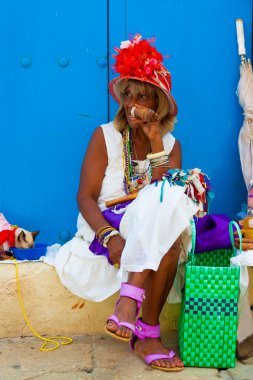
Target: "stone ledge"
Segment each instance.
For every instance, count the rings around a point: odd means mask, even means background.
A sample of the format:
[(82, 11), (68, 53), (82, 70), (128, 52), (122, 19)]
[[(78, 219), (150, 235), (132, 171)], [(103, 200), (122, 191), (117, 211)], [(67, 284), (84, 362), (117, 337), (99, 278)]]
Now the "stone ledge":
[[(115, 302), (118, 296), (117, 294), (102, 302), (96, 303), (81, 299), (68, 291), (61, 283), (54, 268), (42, 262), (27, 262), (19, 264), (19, 275), (24, 306), (30, 323), (37, 333), (44, 335), (70, 335), (96, 334), (103, 333), (106, 318), (111, 314), (114, 309)], [(1, 312), (2, 316), (0, 328), (0, 338), (28, 336), (33, 335), (25, 322), (18, 299), (18, 295), (16, 283), (15, 264), (2, 264), (0, 267), (1, 272), (0, 283)], [(178, 321), (180, 306), (179, 304), (170, 305), (166, 303), (161, 316), (161, 327), (163, 333), (175, 329)]]

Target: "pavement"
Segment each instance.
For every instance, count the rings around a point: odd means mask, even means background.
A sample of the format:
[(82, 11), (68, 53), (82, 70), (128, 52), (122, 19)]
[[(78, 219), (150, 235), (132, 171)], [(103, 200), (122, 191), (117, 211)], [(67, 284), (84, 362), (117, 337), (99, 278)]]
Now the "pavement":
[[(253, 380), (253, 357), (243, 361), (237, 361), (236, 367), (232, 369), (222, 370), (210, 368), (185, 368), (182, 372), (174, 373), (167, 373), (153, 369), (145, 364), (141, 358), (131, 352), (127, 343), (117, 341), (104, 334), (97, 334), (93, 335), (85, 335), (72, 337), (74, 343), (63, 346), (51, 352), (41, 352), (40, 347), (43, 342), (39, 339), (35, 337), (11, 338), (0, 339), (0, 380), (30, 380), (34, 379), (43, 380), (121, 380), (141, 379), (150, 380), (156, 379), (179, 380), (215, 380), (219, 379), (230, 380)], [(165, 340), (166, 345), (178, 352), (176, 331), (171, 331)]]

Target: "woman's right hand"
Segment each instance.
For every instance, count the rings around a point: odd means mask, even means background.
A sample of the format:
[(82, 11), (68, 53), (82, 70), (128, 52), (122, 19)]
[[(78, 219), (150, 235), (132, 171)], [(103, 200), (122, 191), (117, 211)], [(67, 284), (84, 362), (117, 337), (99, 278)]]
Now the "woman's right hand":
[(120, 234), (115, 236), (112, 236), (109, 240), (107, 244), (107, 246), (109, 253), (109, 257), (114, 266), (116, 264), (118, 264), (120, 266), (121, 255), (125, 245), (125, 241)]

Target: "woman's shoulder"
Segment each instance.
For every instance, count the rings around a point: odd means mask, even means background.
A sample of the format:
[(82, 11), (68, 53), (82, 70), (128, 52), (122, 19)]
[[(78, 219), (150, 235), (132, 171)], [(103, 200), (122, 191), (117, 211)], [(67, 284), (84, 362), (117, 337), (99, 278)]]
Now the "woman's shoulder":
[(115, 122), (111, 121), (110, 122), (105, 124), (101, 124), (100, 126), (102, 129), (104, 133), (110, 133), (116, 135), (121, 135), (120, 132), (115, 129), (114, 123)]
[(169, 132), (167, 133), (163, 136), (163, 141), (165, 150), (168, 155), (172, 150), (176, 141), (175, 137)]
[(108, 122), (110, 123), (102, 124), (100, 125), (95, 128), (92, 134), (91, 142), (97, 143), (99, 142), (104, 143), (108, 147), (107, 148), (114, 142), (120, 141), (121, 139), (121, 135), (115, 128), (113, 122)]
[(122, 138), (121, 133), (115, 129), (113, 121), (110, 122), (106, 124), (103, 124), (99, 127), (102, 129), (107, 149), (109, 153), (109, 155), (114, 155), (115, 152), (115, 154), (120, 150), (121, 152)]

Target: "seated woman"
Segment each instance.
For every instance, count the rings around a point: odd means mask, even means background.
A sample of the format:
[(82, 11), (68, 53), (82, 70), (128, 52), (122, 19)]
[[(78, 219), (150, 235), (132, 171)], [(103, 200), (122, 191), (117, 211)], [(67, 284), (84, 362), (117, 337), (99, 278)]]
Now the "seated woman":
[[(95, 130), (91, 139), (82, 165), (78, 199), (80, 214), (78, 220), (78, 231), (75, 237), (61, 248), (55, 263), (56, 269), (64, 285), (72, 292), (84, 298), (95, 301), (101, 301), (117, 291), (121, 286), (120, 295), (113, 315), (109, 316), (105, 328), (106, 332), (114, 338), (124, 341), (130, 341), (132, 349), (154, 368), (166, 371), (179, 371), (183, 369), (183, 363), (174, 352), (163, 345), (160, 338), (159, 317), (174, 280), (177, 269), (180, 249), (180, 236), (189, 225), (199, 206), (184, 194), (184, 188), (180, 186), (172, 186), (166, 181), (159, 181), (168, 169), (181, 167), (181, 145), (171, 134), (177, 112), (177, 106), (171, 94), (171, 76), (162, 63), (163, 57), (151, 44), (151, 40), (142, 40), (138, 34), (132, 41), (124, 41), (117, 52), (115, 68), (119, 76), (111, 81), (109, 88), (112, 95), (120, 105), (114, 121), (100, 126)], [(139, 193), (137, 198), (111, 209), (106, 208), (106, 202), (128, 195)], [(142, 305), (142, 318), (137, 317)]]

